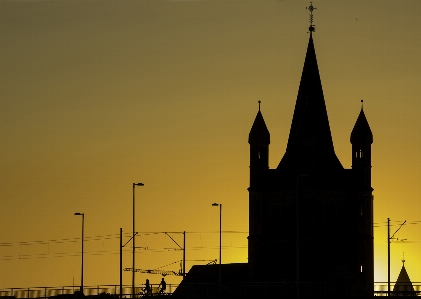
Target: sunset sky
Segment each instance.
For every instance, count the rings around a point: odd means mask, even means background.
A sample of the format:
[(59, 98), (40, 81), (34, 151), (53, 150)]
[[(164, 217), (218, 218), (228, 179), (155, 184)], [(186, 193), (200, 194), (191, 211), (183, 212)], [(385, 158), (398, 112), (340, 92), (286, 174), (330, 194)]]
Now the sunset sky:
[[(261, 109), (271, 135), (270, 168), (276, 168), (285, 151), (308, 40), (309, 1), (270, 0), (0, 0), (0, 288), (80, 285), (81, 219), (75, 212), (85, 213), (85, 285), (119, 284), (119, 229), (123, 228), (125, 244), (132, 230), (132, 183), (141, 182), (146, 186), (136, 188), (136, 245), (145, 247), (136, 254), (136, 267), (142, 269), (161, 269), (178, 271), (182, 253), (164, 232), (168, 232), (182, 246), (182, 231), (187, 231), (187, 268), (219, 257), (219, 209), (210, 204), (222, 203), (223, 240), (222, 263), (247, 262), (249, 155), (248, 135), (261, 100)], [(403, 221), (408, 221), (396, 235), (401, 241), (391, 244), (391, 280), (396, 281), (404, 252), (406, 269), (412, 281), (421, 282), (421, 60), (420, 23), (421, 1), (372, 0), (356, 1), (335, 1), (319, 0), (313, 2), (316, 31), (313, 36), (336, 155), (346, 169), (351, 167), (350, 135), (364, 99), (364, 110), (374, 136), (372, 148), (372, 185), (374, 189), (375, 281), (387, 281), (387, 217), (392, 219), (392, 234)], [(137, 284), (149, 279), (158, 284), (161, 276), (137, 274)], [(124, 250), (124, 267), (132, 267), (130, 242)], [(124, 272), (124, 284), (131, 284), (131, 273)], [(167, 276), (168, 283), (179, 283), (181, 278)]]

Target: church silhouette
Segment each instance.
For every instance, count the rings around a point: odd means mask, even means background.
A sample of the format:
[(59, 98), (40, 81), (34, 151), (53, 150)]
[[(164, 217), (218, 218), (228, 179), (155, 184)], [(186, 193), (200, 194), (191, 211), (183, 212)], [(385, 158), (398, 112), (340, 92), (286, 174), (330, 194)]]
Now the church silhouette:
[(320, 282), (325, 283), (345, 281), (361, 291), (373, 291), (374, 277), (373, 240), (373, 202), (371, 182), (371, 147), (373, 136), (362, 107), (350, 136), (352, 147), (352, 169), (344, 169), (335, 153), (323, 93), (311, 31), (286, 151), (277, 168), (269, 169), (269, 153), (270, 135), (260, 110), (258, 111), (249, 135), (250, 153), (249, 223), (248, 251), (249, 271), (252, 281), (261, 281)]
[[(244, 292), (244, 297), (260, 298), (263, 288), (267, 295), (278, 295), (304, 297), (331, 294), (338, 298), (356, 296), (373, 296), (374, 279), (373, 230), (373, 201), (371, 181), (371, 147), (373, 136), (361, 104), (361, 109), (350, 135), (352, 162), (352, 169), (345, 169), (335, 154), (313, 40), (314, 27), (310, 26), (310, 33), (307, 50), (285, 154), (275, 169), (269, 169), (270, 133), (265, 123), (260, 105), (248, 137), (250, 154), (248, 264), (222, 264), (222, 286), (213, 287), (222, 296), (235, 298), (238, 292)], [(188, 293), (194, 297), (212, 297), (209, 284), (218, 284), (218, 265), (203, 265), (192, 267), (173, 295), (183, 297)], [(234, 291), (240, 283), (243, 287)]]

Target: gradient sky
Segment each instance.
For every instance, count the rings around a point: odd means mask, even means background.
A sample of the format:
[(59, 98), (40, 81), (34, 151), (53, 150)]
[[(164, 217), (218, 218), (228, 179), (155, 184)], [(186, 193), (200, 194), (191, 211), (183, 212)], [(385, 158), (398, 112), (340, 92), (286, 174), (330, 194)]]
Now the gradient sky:
[[(119, 284), (119, 228), (123, 227), (125, 243), (132, 228), (132, 182), (143, 182), (145, 186), (136, 188), (136, 229), (140, 232), (187, 232), (187, 268), (218, 257), (219, 210), (210, 204), (223, 203), (223, 224), (224, 236), (223, 262), (247, 262), (249, 153), (248, 134), (258, 109), (257, 101), (262, 100), (262, 112), (271, 135), (270, 167), (275, 168), (284, 154), (308, 40), (308, 1), (242, 0), (128, 0), (116, 1), (34, 0), (0, 1), (0, 288), (71, 285), (80, 283), (80, 252), (81, 218), (73, 215), (76, 211), (85, 213), (85, 285)], [(351, 168), (350, 134), (364, 98), (364, 109), (374, 136), (372, 151), (372, 184), (374, 188), (375, 281), (387, 281), (387, 217), (391, 218), (394, 232), (403, 221), (408, 222), (395, 236), (408, 241), (391, 244), (391, 280), (397, 280), (404, 251), (405, 265), (412, 281), (421, 281), (421, 212), (420, 203), (421, 157), (421, 47), (419, 27), (421, 1), (332, 1), (314, 1), (316, 30), (314, 40), (335, 149), (344, 167)], [(172, 263), (163, 269), (178, 271), (182, 252), (165, 249), (177, 247), (165, 234), (141, 234), (136, 243), (147, 248), (137, 254), (136, 268), (153, 269)], [(158, 283), (162, 277), (138, 274), (136, 282)], [(124, 267), (131, 267), (131, 248), (124, 250)], [(131, 273), (124, 272), (124, 284), (131, 284)], [(182, 234), (170, 234), (182, 246)], [(167, 276), (167, 282), (179, 283), (180, 278)]]

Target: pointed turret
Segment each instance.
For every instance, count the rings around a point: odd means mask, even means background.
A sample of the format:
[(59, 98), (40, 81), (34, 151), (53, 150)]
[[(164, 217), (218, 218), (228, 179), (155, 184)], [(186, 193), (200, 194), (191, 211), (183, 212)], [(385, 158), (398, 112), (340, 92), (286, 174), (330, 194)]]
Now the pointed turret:
[(260, 110), (260, 100), (259, 103), (259, 110), (256, 116), (253, 124), (249, 134), (248, 142), (250, 145), (250, 187), (255, 187), (260, 186), (263, 172), (269, 168), (268, 162), (269, 154), (270, 134), (265, 123), (263, 116)]
[(352, 144), (360, 143), (363, 144), (372, 144), (373, 142), (373, 137), (372, 132), (369, 125), (364, 112), (363, 107), (361, 107), (361, 110), (358, 117), (351, 134), (350, 140)]
[(404, 265), (405, 261), (406, 260), (402, 260), (403, 264), (400, 273), (393, 289), (393, 295), (398, 296), (416, 296), (416, 293), (414, 289), (411, 281)]
[(371, 187), (371, 145), (373, 142), (373, 135), (363, 110), (362, 106), (358, 117), (350, 136), (350, 141), (352, 145), (352, 169), (355, 171), (357, 179), (357, 183), (362, 185), (365, 187)]
[(249, 134), (248, 143), (250, 144), (254, 143), (255, 144), (270, 144), (270, 134), (265, 123), (263, 116), (260, 110), (260, 104), (261, 102), (259, 100), (259, 109)]
[(278, 169), (285, 170), (291, 170), (300, 173), (312, 174), (313, 172), (339, 170), (343, 168), (336, 155), (334, 149), (324, 97), (312, 35), (310, 31), (310, 36), (295, 107), (286, 152), (284, 156), (279, 164)]

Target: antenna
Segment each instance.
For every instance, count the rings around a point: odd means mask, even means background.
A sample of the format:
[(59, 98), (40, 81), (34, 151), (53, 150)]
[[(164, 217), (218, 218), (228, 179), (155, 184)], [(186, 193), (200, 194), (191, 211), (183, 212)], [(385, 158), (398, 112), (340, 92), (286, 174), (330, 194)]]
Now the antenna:
[(318, 8), (313, 7), (312, 1), (310, 1), (310, 6), (305, 8), (310, 11), (309, 19), (310, 23), (309, 29), (310, 33), (315, 31), (315, 25), (313, 25), (313, 10)]

